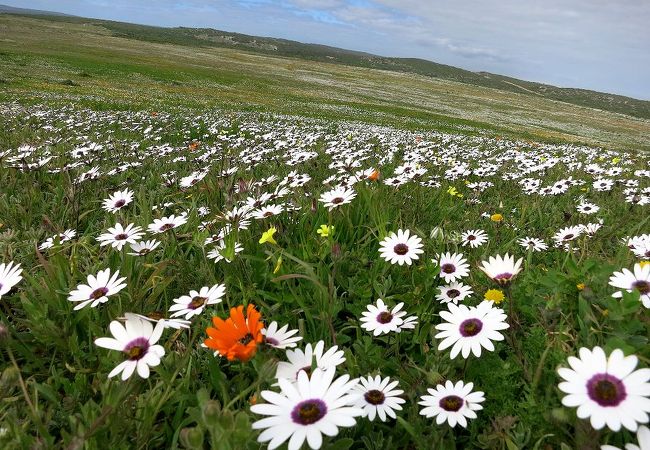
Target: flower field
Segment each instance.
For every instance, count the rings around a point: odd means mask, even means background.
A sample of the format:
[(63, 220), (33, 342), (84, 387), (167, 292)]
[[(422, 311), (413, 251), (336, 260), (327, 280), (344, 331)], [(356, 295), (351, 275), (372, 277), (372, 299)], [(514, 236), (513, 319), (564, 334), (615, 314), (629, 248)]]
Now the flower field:
[(457, 134), (271, 114), (181, 109), (125, 111), (82, 108), (55, 102), (29, 104), (3, 103), (0, 157), (0, 356), (0, 448), (49, 448), (386, 449), (534, 449), (649, 448), (650, 354), (648, 343), (650, 296), (650, 172), (648, 154), (491, 136), (487, 133)]

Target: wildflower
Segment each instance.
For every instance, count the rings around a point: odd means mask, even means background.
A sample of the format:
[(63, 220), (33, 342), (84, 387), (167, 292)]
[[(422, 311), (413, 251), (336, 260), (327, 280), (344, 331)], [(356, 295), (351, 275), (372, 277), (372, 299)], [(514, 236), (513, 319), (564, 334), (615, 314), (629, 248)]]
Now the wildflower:
[(497, 223), (501, 222), (503, 219), (503, 218), (502, 214), (498, 213), (497, 213), (490, 215), (490, 220)]
[(650, 261), (645, 260), (638, 262), (639, 267), (643, 269), (644, 268), (650, 266)]
[(356, 193), (353, 189), (340, 186), (327, 192), (323, 193), (319, 199), (320, 202), (324, 203), (324, 206), (331, 210), (341, 205), (350, 203), (356, 196)]
[(518, 243), (527, 250), (538, 251), (536, 252), (547, 250), (548, 246), (543, 240), (535, 238), (529, 237), (525, 237), (517, 240)]
[[(625, 289), (628, 292), (635, 290), (640, 293), (640, 300), (646, 308), (650, 308), (650, 265), (643, 265), (636, 263), (632, 272), (624, 267), (621, 272), (616, 272), (609, 278), (609, 285), (619, 288)], [(611, 296), (615, 298), (622, 298), (622, 291), (617, 291)]]
[(334, 226), (329, 226), (325, 224), (321, 225), (317, 231), (317, 234), (324, 238), (328, 237), (332, 234), (334, 230)]
[(456, 304), (471, 295), (473, 291), (471, 287), (459, 282), (454, 282), (447, 286), (439, 286), (440, 293), (436, 298), (439, 302), (445, 303), (452, 302)]
[(578, 283), (577, 285), (576, 283), (576, 288), (580, 291), (584, 290), (586, 286), (585, 283)]
[(207, 253), (207, 257), (214, 260), (216, 264), (216, 262), (223, 260), (227, 263), (231, 263), (236, 255), (243, 251), (243, 246), (238, 242), (234, 242), (234, 244), (226, 244), (225, 240), (220, 240), (216, 246), (216, 247), (211, 250)]
[(259, 219), (264, 219), (272, 217), (282, 213), (283, 207), (279, 205), (266, 205), (257, 210), (252, 212), (252, 217)]
[(113, 295), (121, 291), (126, 285), (124, 282), (126, 277), (119, 278), (119, 270), (112, 275), (110, 269), (106, 269), (98, 272), (96, 276), (90, 275), (87, 276), (87, 284), (81, 284), (74, 290), (69, 293), (68, 300), (74, 302), (80, 302), (73, 309), (78, 310), (83, 308), (88, 305), (95, 307), (108, 301), (108, 296)]
[(458, 424), (466, 429), (467, 426), (467, 419), (473, 419), (477, 417), (476, 411), (483, 409), (481, 403), (485, 400), (484, 393), (480, 391), (472, 392), (474, 386), (471, 382), (466, 384), (462, 381), (458, 381), (455, 385), (448, 379), (444, 385), (440, 384), (434, 389), (428, 388), (429, 395), (422, 396), (419, 404), (425, 407), (420, 412), (421, 415), (431, 418), (436, 416), (436, 423), (439, 425), (446, 421), (452, 428)]
[(508, 285), (512, 280), (521, 270), (521, 265), (524, 258), (520, 258), (515, 262), (514, 257), (507, 254), (502, 258), (499, 254), (495, 257), (489, 257), (488, 261), (483, 261), (479, 267), (487, 276), (501, 285)]
[(252, 358), (255, 354), (257, 349), (257, 345), (263, 341), (263, 336), (261, 332), (264, 324), (260, 321), (261, 315), (253, 305), (248, 305), (246, 316), (244, 316), (243, 307), (231, 308), (230, 313), (230, 317), (224, 320), (214, 316), (212, 320), (214, 327), (208, 327), (206, 331), (209, 337), (204, 342), (206, 346), (214, 350), (218, 351), (220, 355), (227, 357), (231, 361), (237, 359), (245, 362)]
[[(637, 440), (639, 445), (629, 444), (629, 443), (625, 445), (625, 450), (650, 450), (650, 429), (645, 426), (639, 426), (637, 433)], [(608, 445), (602, 445), (599, 450), (622, 450), (616, 447)]]
[(39, 250), (43, 250), (51, 248), (55, 245), (55, 241), (58, 237), (59, 243), (63, 243), (72, 239), (76, 236), (76, 230), (70, 229), (64, 230), (64, 232), (48, 238), (39, 246)]
[(260, 244), (267, 243), (276, 244), (277, 246), (277, 243), (273, 237), (276, 232), (277, 231), (275, 227), (271, 227), (266, 231), (262, 234), (262, 236), (259, 241)]
[(12, 261), (7, 264), (4, 263), (0, 264), (0, 298), (5, 294), (9, 292), (14, 286), (22, 280), (22, 269), (19, 264), (16, 264)]
[(403, 321), (402, 317), (406, 315), (406, 312), (401, 310), (404, 305), (404, 302), (398, 303), (390, 312), (382, 299), (378, 299), (376, 306), (373, 304), (369, 304), (366, 311), (363, 312), (360, 321), (362, 322), (361, 327), (368, 331), (373, 332), (374, 337), (382, 334), (386, 334), (390, 332), (400, 332), (399, 328)]
[(571, 368), (559, 368), (558, 373), (563, 380), (557, 387), (566, 394), (562, 399), (562, 405), (569, 407), (577, 407), (577, 416), (582, 419), (589, 418), (593, 428), (599, 430), (606, 426), (614, 431), (620, 430), (621, 426), (631, 431), (636, 431), (639, 423), (647, 423), (649, 419), (650, 403), (648, 397), (650, 393), (650, 369), (634, 370), (638, 363), (638, 357), (631, 355), (626, 357), (621, 349), (616, 349), (607, 357), (602, 348), (596, 346), (591, 350), (580, 347), (579, 358), (571, 356), (567, 359)]
[(269, 442), (269, 449), (276, 449), (289, 438), (288, 450), (298, 450), (306, 439), (310, 449), (319, 449), (322, 445), (322, 434), (335, 437), (339, 427), (350, 427), (356, 424), (355, 418), (364, 415), (364, 410), (353, 405), (358, 397), (353, 389), (358, 384), (358, 379), (351, 380), (347, 373), (334, 381), (335, 369), (324, 371), (316, 368), (310, 377), (305, 371), (300, 373), (295, 385), (287, 380), (279, 379), (280, 392), (262, 391), (261, 397), (270, 403), (258, 403), (251, 406), (251, 412), (269, 417), (253, 423), (253, 429), (265, 429), (258, 437), (259, 442)]
[(419, 254), (423, 253), (421, 239), (415, 235), (410, 235), (410, 231), (399, 229), (397, 235), (393, 232), (382, 240), (379, 251), (382, 258), (387, 261), (393, 264), (398, 263), (400, 266), (404, 264), (411, 265), (412, 261), (419, 259)]
[(150, 253), (157, 248), (160, 244), (160, 242), (155, 240), (150, 240), (146, 241), (142, 241), (130, 244), (132, 252), (127, 253), (133, 256), (144, 256)]
[(406, 402), (403, 398), (399, 397), (404, 391), (400, 389), (395, 389), (398, 385), (398, 381), (391, 381), (389, 377), (383, 379), (378, 375), (375, 377), (360, 378), (360, 383), (355, 388), (361, 395), (355, 405), (356, 406), (364, 409), (365, 415), (372, 422), (377, 415), (382, 422), (387, 421), (387, 416), (394, 419), (396, 418), (395, 410), (402, 411), (402, 404)]
[(371, 181), (376, 181), (378, 180), (380, 175), (380, 171), (378, 170), (373, 170), (371, 174), (366, 178)]
[(506, 316), (502, 309), (493, 307), (491, 302), (483, 301), (476, 307), (469, 307), (462, 305), (448, 304), (448, 311), (441, 311), (440, 316), (445, 322), (438, 324), (435, 328), (442, 331), (435, 335), (435, 339), (442, 339), (437, 350), (444, 350), (452, 346), (450, 358), (454, 359), (460, 352), (465, 360), (471, 352), (479, 358), (482, 346), (489, 351), (495, 350), (492, 340), (500, 341), (505, 338), (499, 331), (510, 327), (505, 321)]
[(154, 327), (150, 322), (130, 313), (126, 313), (126, 327), (118, 321), (111, 321), (110, 328), (113, 338), (104, 337), (95, 339), (95, 345), (113, 350), (121, 351), (126, 354), (127, 359), (121, 363), (108, 374), (109, 379), (121, 373), (122, 380), (126, 380), (136, 371), (141, 378), (148, 378), (150, 373), (149, 366), (154, 367), (160, 364), (160, 359), (165, 353), (164, 346), (156, 345), (162, 334), (165, 325), (160, 321)]
[(133, 198), (133, 192), (127, 188), (122, 191), (118, 191), (109, 196), (109, 198), (103, 200), (103, 209), (114, 214), (125, 206), (132, 202)]
[(142, 236), (141, 227), (130, 224), (124, 228), (119, 222), (113, 227), (108, 229), (106, 233), (100, 235), (97, 239), (100, 243), (100, 246), (110, 245), (120, 251), (126, 243), (135, 244)]
[(185, 315), (185, 319), (189, 321), (193, 316), (201, 314), (206, 306), (221, 303), (222, 299), (225, 294), (225, 285), (221, 284), (217, 284), (209, 288), (203, 287), (198, 291), (194, 290), (190, 291), (189, 295), (185, 295), (173, 300), (174, 304), (169, 309), (170, 312), (174, 312), (171, 316), (172, 318)]
[(488, 237), (484, 230), (469, 230), (461, 234), (462, 243), (460, 244), (464, 246), (469, 246), (472, 248), (476, 248), (482, 245), (488, 241)]
[(440, 269), (439, 277), (443, 278), (447, 284), (455, 281), (468, 276), (469, 274), (469, 265), (464, 257), (462, 253), (446, 253), (441, 255), (438, 262)]
[(284, 325), (283, 327), (278, 329), (278, 323), (274, 320), (268, 327), (261, 330), (261, 332), (264, 336), (264, 343), (275, 348), (282, 349), (296, 347), (296, 343), (303, 339), (301, 336), (293, 336), (298, 333), (298, 330), (288, 330), (288, 325)]
[(499, 304), (503, 301), (505, 297), (502, 291), (497, 289), (491, 289), (487, 291), (486, 291), (484, 295), (484, 299), (488, 301), (492, 302), (495, 304)]
[(273, 274), (277, 274), (280, 270), (282, 266), (283, 262), (282, 256), (278, 257), (276, 264), (273, 271)]
[(297, 380), (299, 373), (305, 371), (309, 372), (313, 367), (323, 370), (333, 369), (345, 361), (344, 353), (342, 350), (338, 350), (338, 346), (333, 346), (324, 352), (324, 340), (313, 345), (309, 342), (305, 347), (304, 351), (300, 349), (290, 350), (286, 350), (286, 356), (288, 361), (280, 361), (277, 366), (276, 371), (276, 379), (287, 379), (293, 382)]
[(164, 217), (160, 219), (154, 219), (154, 222), (148, 226), (148, 231), (155, 234), (162, 233), (169, 230), (176, 228), (186, 223), (187, 223), (187, 216), (183, 213), (178, 216), (172, 215), (168, 217)]

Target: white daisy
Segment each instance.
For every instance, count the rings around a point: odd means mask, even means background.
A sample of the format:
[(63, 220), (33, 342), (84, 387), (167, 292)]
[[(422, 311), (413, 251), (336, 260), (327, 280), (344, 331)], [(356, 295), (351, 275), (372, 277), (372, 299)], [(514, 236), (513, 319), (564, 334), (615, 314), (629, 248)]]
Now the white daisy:
[(507, 316), (502, 309), (493, 306), (491, 301), (482, 301), (477, 307), (470, 307), (463, 305), (448, 304), (448, 311), (440, 311), (440, 317), (446, 322), (436, 325), (435, 329), (441, 331), (434, 337), (441, 340), (437, 350), (444, 350), (452, 346), (450, 358), (454, 359), (459, 353), (466, 359), (471, 351), (475, 356), (480, 357), (482, 347), (489, 351), (494, 351), (495, 347), (491, 341), (500, 341), (505, 338), (499, 331), (510, 327), (505, 321)]
[(456, 304), (461, 301), (473, 294), (472, 288), (460, 282), (454, 282), (449, 285), (445, 286), (439, 286), (440, 294), (437, 295), (436, 299), (443, 303), (447, 303), (452, 302)]
[(419, 254), (423, 253), (422, 247), (423, 247), (421, 238), (416, 235), (410, 235), (410, 230), (399, 230), (396, 235), (393, 231), (392, 233), (381, 241), (379, 251), (382, 258), (392, 264), (398, 263), (400, 266), (404, 264), (411, 265), (412, 261), (419, 259)]
[(132, 252), (127, 253), (130, 255), (137, 256), (142, 256), (146, 255), (150, 253), (157, 248), (160, 244), (160, 242), (156, 240), (149, 240), (147, 241), (143, 241), (137, 242), (130, 244)]
[(282, 213), (283, 207), (279, 205), (265, 205), (259, 209), (252, 212), (252, 217), (258, 219), (264, 219), (272, 217)]
[(401, 405), (406, 402), (403, 398), (399, 397), (404, 391), (396, 388), (398, 387), (398, 381), (391, 381), (389, 377), (383, 379), (378, 375), (375, 377), (360, 378), (360, 384), (355, 388), (361, 395), (355, 406), (365, 409), (365, 415), (370, 421), (374, 421), (376, 415), (384, 423), (388, 417), (395, 419), (396, 417), (395, 410), (399, 411), (403, 410)]
[(9, 292), (14, 286), (22, 280), (22, 269), (19, 264), (16, 264), (12, 261), (7, 264), (4, 263), (0, 264), (0, 298), (5, 294)]
[(87, 284), (81, 284), (74, 290), (69, 293), (68, 300), (74, 302), (80, 302), (73, 309), (78, 310), (83, 308), (88, 305), (95, 308), (98, 304), (108, 302), (108, 296), (116, 294), (126, 286), (125, 281), (126, 277), (119, 278), (119, 270), (112, 275), (110, 269), (106, 269), (98, 272), (96, 276), (90, 275), (87, 276)]
[(356, 193), (353, 189), (344, 187), (337, 187), (322, 194), (318, 201), (322, 202), (329, 210), (331, 210), (341, 205), (350, 203), (356, 196)]
[(521, 271), (521, 265), (524, 258), (520, 258), (515, 262), (514, 257), (507, 254), (502, 258), (499, 254), (495, 257), (489, 257), (487, 261), (483, 261), (479, 267), (488, 277), (502, 285), (506, 285), (511, 282), (514, 277)]
[(288, 450), (298, 450), (306, 440), (311, 449), (318, 449), (322, 446), (323, 436), (336, 436), (339, 427), (350, 427), (356, 424), (355, 418), (364, 415), (364, 409), (352, 406), (359, 396), (354, 389), (359, 379), (351, 380), (347, 374), (334, 380), (335, 369), (324, 371), (316, 368), (310, 378), (306, 372), (300, 372), (296, 384), (283, 379), (279, 380), (281, 392), (262, 391), (261, 397), (269, 402), (251, 406), (252, 413), (269, 416), (252, 424), (253, 429), (265, 429), (258, 437), (259, 442), (269, 442), (268, 449), (273, 450), (289, 439)]
[[(609, 278), (609, 285), (619, 288), (625, 289), (627, 292), (631, 292), (635, 290), (640, 293), (640, 300), (646, 308), (650, 308), (650, 264), (642, 265), (638, 263), (633, 266), (633, 272), (624, 267), (621, 272), (616, 272)], [(621, 291), (617, 291), (612, 296), (616, 298), (621, 298), (623, 295)]]
[(141, 227), (130, 224), (124, 228), (119, 222), (113, 227), (108, 229), (106, 233), (100, 235), (97, 239), (100, 243), (100, 246), (110, 245), (120, 251), (126, 243), (135, 244), (142, 236)]
[(527, 250), (540, 252), (548, 249), (548, 245), (542, 240), (537, 238), (527, 237), (521, 238), (516, 241), (523, 247)]
[(176, 228), (186, 223), (188, 219), (185, 214), (182, 214), (178, 216), (173, 215), (159, 219), (154, 219), (153, 223), (148, 226), (148, 231), (155, 234), (162, 233), (169, 230)]
[(342, 350), (338, 350), (338, 346), (333, 346), (324, 353), (324, 341), (320, 340), (316, 345), (306, 344), (304, 351), (300, 349), (290, 350), (285, 351), (288, 361), (280, 361), (277, 366), (276, 375), (276, 379), (287, 379), (293, 382), (298, 379), (299, 372), (310, 371), (314, 365), (321, 370), (325, 370), (336, 367), (345, 361), (344, 353)]
[(577, 416), (582, 419), (590, 418), (591, 426), (597, 430), (602, 429), (605, 425), (613, 431), (618, 431), (622, 426), (631, 431), (636, 431), (639, 424), (649, 422), (650, 402), (650, 368), (634, 370), (638, 363), (637, 356), (631, 355), (626, 357), (621, 349), (616, 349), (607, 357), (601, 347), (595, 347), (591, 350), (580, 347), (578, 358), (572, 356), (567, 359), (571, 368), (559, 368), (558, 373), (563, 380), (557, 387), (566, 394), (562, 399), (563, 406), (577, 407)]
[(288, 325), (284, 325), (283, 327), (278, 329), (278, 323), (274, 320), (267, 328), (263, 328), (261, 332), (264, 336), (264, 343), (274, 348), (283, 349), (296, 347), (296, 343), (303, 339), (301, 336), (293, 336), (299, 332), (296, 329), (288, 330)]
[(190, 320), (193, 316), (201, 314), (206, 306), (221, 303), (225, 292), (225, 285), (221, 284), (217, 284), (211, 287), (202, 287), (199, 291), (191, 290), (189, 295), (185, 295), (173, 300), (174, 304), (169, 309), (170, 312), (175, 312), (171, 316), (172, 318), (184, 315), (186, 320)]
[(114, 214), (125, 206), (132, 202), (133, 198), (133, 192), (128, 189), (122, 191), (118, 191), (109, 196), (109, 198), (103, 200), (103, 209)]
[(390, 311), (382, 299), (378, 299), (376, 305), (370, 303), (367, 307), (367, 311), (364, 311), (360, 320), (362, 322), (361, 327), (366, 330), (372, 332), (374, 336), (377, 336), (391, 332), (400, 332), (399, 328), (403, 322), (402, 317), (406, 315), (406, 312), (401, 310), (404, 304), (403, 302), (399, 303)]
[(227, 244), (224, 240), (220, 240), (213, 249), (208, 252), (206, 256), (210, 259), (213, 259), (215, 263), (223, 260), (227, 263), (231, 263), (236, 255), (243, 251), (243, 246), (238, 242), (231, 243)]
[(469, 230), (462, 233), (461, 238), (461, 245), (465, 246), (469, 246), (472, 248), (476, 248), (482, 245), (488, 241), (488, 236), (484, 230), (476, 229), (478, 230)]
[(419, 404), (425, 407), (420, 412), (421, 415), (431, 418), (436, 416), (436, 422), (439, 426), (446, 421), (452, 428), (458, 424), (465, 428), (467, 427), (467, 419), (473, 419), (477, 417), (476, 411), (483, 409), (481, 404), (485, 399), (483, 391), (472, 392), (473, 386), (471, 382), (466, 384), (462, 381), (458, 381), (455, 385), (448, 379), (444, 385), (440, 384), (434, 389), (428, 388), (429, 395), (422, 396)]
[(126, 354), (127, 359), (121, 363), (108, 374), (109, 379), (121, 373), (122, 380), (126, 380), (136, 371), (141, 378), (149, 378), (150, 368), (160, 364), (160, 358), (166, 353), (162, 345), (155, 345), (160, 338), (165, 325), (160, 321), (154, 327), (150, 322), (130, 313), (126, 313), (127, 322), (123, 325), (118, 321), (112, 321), (109, 325), (113, 338), (105, 337), (96, 339), (95, 344), (101, 347), (121, 351)]
[(571, 227), (566, 227), (559, 230), (553, 237), (554, 240), (558, 245), (566, 243), (573, 240), (577, 238), (582, 234), (583, 230), (582, 226), (569, 226)]
[[(650, 450), (650, 429), (645, 426), (640, 426), (637, 432), (637, 436), (638, 446), (630, 443), (626, 444), (624, 450)], [(616, 447), (609, 445), (602, 445), (600, 450), (622, 450)]]
[(455, 281), (468, 276), (469, 274), (469, 265), (464, 257), (462, 253), (445, 253), (440, 256), (438, 263), (440, 270), (439, 276), (444, 279), (446, 283), (451, 283)]

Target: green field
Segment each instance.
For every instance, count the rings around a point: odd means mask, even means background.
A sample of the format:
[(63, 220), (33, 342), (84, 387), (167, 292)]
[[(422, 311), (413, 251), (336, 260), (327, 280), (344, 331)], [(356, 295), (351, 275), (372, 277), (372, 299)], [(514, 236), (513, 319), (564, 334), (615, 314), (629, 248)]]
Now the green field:
[[(589, 449), (645, 442), (650, 410), (650, 165), (650, 120), (542, 97), (418, 74), (320, 61), (320, 54), (298, 58), (264, 52), (197, 44), (190, 33), (79, 19), (0, 15), (0, 449), (212, 449), (321, 448), (338, 450)], [(258, 310), (244, 320), (235, 308)], [(294, 331), (285, 336), (275, 326)]]

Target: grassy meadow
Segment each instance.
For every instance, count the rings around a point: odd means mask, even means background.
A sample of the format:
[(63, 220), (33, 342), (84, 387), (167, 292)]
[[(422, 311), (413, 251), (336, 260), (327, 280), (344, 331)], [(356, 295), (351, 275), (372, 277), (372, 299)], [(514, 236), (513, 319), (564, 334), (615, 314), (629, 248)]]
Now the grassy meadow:
[(650, 120), (540, 98), (416, 75), (251, 53), (227, 48), (200, 48), (127, 39), (97, 25), (0, 14), (0, 448), (5, 449), (263, 449), (267, 448), (388, 449), (594, 449), (643, 442), (650, 404), (649, 310), (650, 306)]

